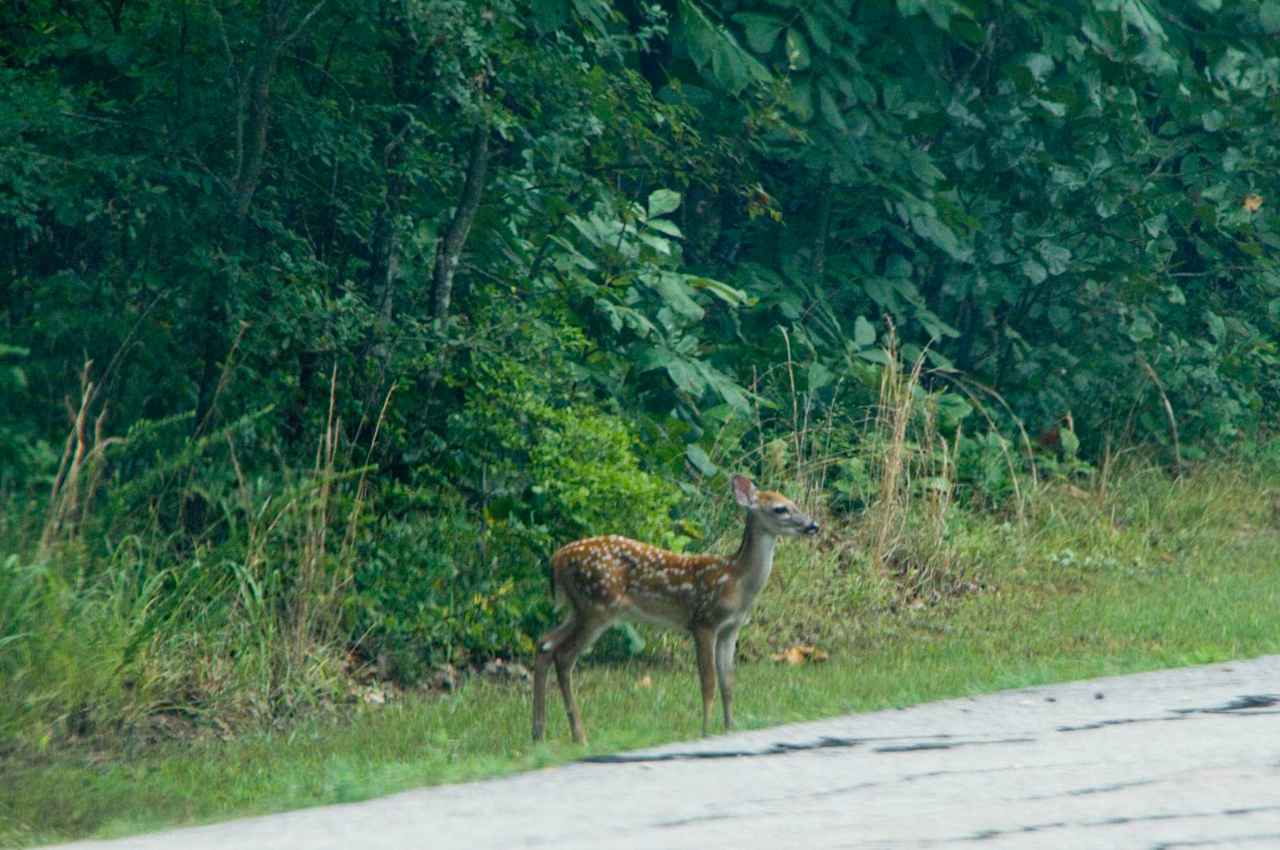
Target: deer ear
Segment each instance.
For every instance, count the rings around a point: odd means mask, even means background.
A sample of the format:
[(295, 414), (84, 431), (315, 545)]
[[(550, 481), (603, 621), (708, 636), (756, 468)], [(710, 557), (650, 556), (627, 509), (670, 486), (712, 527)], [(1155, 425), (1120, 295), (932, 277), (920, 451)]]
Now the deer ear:
[(750, 508), (755, 506), (757, 501), (757, 489), (754, 483), (749, 479), (741, 475), (734, 475), (732, 481), (733, 490), (736, 501), (739, 505), (745, 508)]

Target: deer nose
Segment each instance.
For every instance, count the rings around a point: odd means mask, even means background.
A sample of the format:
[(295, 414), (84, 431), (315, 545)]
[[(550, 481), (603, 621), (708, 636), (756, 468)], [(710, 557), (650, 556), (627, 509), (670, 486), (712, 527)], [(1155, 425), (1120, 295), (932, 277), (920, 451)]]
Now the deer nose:
[(816, 522), (811, 521), (804, 529), (804, 533), (809, 536), (813, 536), (819, 534), (820, 528)]

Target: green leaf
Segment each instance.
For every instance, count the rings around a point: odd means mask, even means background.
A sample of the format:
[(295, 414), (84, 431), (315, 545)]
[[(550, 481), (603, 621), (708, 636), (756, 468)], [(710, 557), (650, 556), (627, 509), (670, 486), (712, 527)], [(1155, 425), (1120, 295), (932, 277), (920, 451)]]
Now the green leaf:
[(944, 337), (957, 338), (961, 335), (958, 330), (945, 322), (933, 312), (928, 310), (919, 310), (915, 317), (929, 334), (931, 339), (940, 339)]
[(1055, 65), (1053, 58), (1047, 55), (1040, 53), (1034, 53), (1028, 55), (1024, 61), (1024, 63), (1036, 80), (1041, 82), (1053, 72)]
[(787, 98), (787, 105), (801, 123), (806, 123), (812, 119), (814, 114), (814, 109), (811, 85), (807, 78), (796, 83), (792, 86)]
[(1044, 110), (1055, 117), (1064, 117), (1067, 112), (1067, 108), (1064, 104), (1038, 97), (1033, 100)]
[(1047, 311), (1047, 315), (1051, 325), (1060, 333), (1065, 333), (1069, 331), (1072, 325), (1072, 312), (1067, 307), (1056, 304), (1049, 307)]
[(646, 227), (660, 232), (668, 236), (675, 238), (683, 238), (683, 234), (677, 225), (669, 220), (665, 219), (651, 219), (646, 222)]
[(946, 175), (934, 165), (928, 153), (921, 150), (911, 150), (907, 155), (912, 171), (925, 185), (932, 186), (946, 179)]
[(1222, 317), (1211, 311), (1207, 311), (1207, 322), (1211, 333), (1216, 339), (1220, 341), (1224, 339), (1226, 335), (1226, 325)]
[(752, 83), (767, 83), (773, 79), (764, 66), (739, 45), (735, 38), (724, 27), (714, 23), (693, 0), (682, 0), (679, 6), (680, 14), (687, 36), (685, 44), (695, 65), (704, 73), (709, 66), (711, 72), (710, 77), (724, 89), (735, 96)]
[(854, 330), (854, 341), (857, 346), (861, 348), (865, 348), (874, 344), (876, 337), (876, 333), (872, 324), (864, 317), (860, 315), (855, 319)]
[(834, 45), (831, 38), (821, 20), (811, 10), (803, 9), (802, 14), (807, 29), (815, 47), (826, 54), (831, 54)]
[(1032, 284), (1038, 285), (1048, 278), (1048, 270), (1039, 262), (1032, 258), (1026, 258), (1023, 262), (1021, 266), (1023, 272)]
[(908, 279), (912, 277), (914, 270), (911, 262), (899, 254), (892, 254), (886, 259), (884, 272), (886, 277), (898, 279)]
[(858, 357), (863, 360), (885, 366), (890, 365), (890, 359), (883, 349), (869, 348), (858, 352)]
[(694, 288), (706, 290), (731, 306), (737, 306), (750, 304), (754, 301), (743, 290), (735, 288), (724, 283), (710, 278), (698, 276), (691, 276), (686, 278), (686, 282)]
[(568, 22), (569, 14), (569, 7), (568, 0), (533, 0), (532, 5), (534, 24), (537, 31), (542, 34), (552, 32), (561, 28)]
[(1061, 427), (1058, 432), (1060, 444), (1065, 458), (1072, 459), (1076, 457), (1079, 451), (1080, 443), (1078, 436), (1071, 430), (1065, 427)]
[(1121, 0), (1120, 6), (1124, 20), (1140, 32), (1154, 40), (1164, 41), (1167, 37), (1162, 26), (1142, 0)]
[(944, 30), (949, 30), (952, 14), (959, 9), (955, 4), (946, 0), (898, 0), (897, 4), (901, 14), (905, 17), (925, 12), (937, 27)]
[(733, 19), (743, 26), (748, 46), (753, 50), (759, 53), (769, 53), (773, 48), (782, 30), (786, 28), (786, 22), (772, 15), (756, 13), (745, 12), (733, 15)]
[(689, 444), (685, 450), (685, 455), (690, 464), (701, 474), (708, 477), (713, 476), (718, 472), (718, 467), (714, 464), (705, 450), (700, 446), (696, 444)]
[(1225, 116), (1218, 109), (1212, 109), (1201, 116), (1202, 125), (1207, 132), (1215, 132), (1221, 129), (1225, 126), (1226, 122)]
[(696, 396), (701, 394), (706, 388), (706, 382), (693, 365), (677, 355), (671, 352), (669, 357), (665, 359), (664, 366), (673, 383), (681, 390)]
[(714, 390), (732, 407), (740, 413), (750, 413), (750, 406), (746, 393), (737, 383), (704, 362), (700, 361), (696, 364), (705, 382)]
[(807, 384), (808, 391), (817, 391), (831, 384), (834, 379), (834, 373), (820, 362), (813, 362), (808, 369)]
[(875, 106), (877, 102), (877, 97), (876, 90), (873, 84), (863, 76), (859, 75), (853, 78), (852, 83), (855, 92), (859, 100), (864, 104), (870, 106)]
[(1066, 272), (1072, 258), (1071, 250), (1043, 239), (1036, 248), (1040, 256), (1044, 261), (1049, 275), (1056, 276)]
[(591, 25), (596, 32), (602, 34), (607, 32), (612, 11), (612, 5), (604, 0), (571, 0), (574, 9), (581, 18)]
[(648, 198), (648, 215), (651, 219), (672, 212), (680, 206), (681, 200), (680, 193), (665, 188), (656, 190)]
[(951, 228), (936, 218), (925, 215), (912, 216), (911, 223), (914, 231), (959, 262), (969, 262), (972, 257), (972, 249), (962, 246), (959, 239)]
[(1131, 340), (1136, 343), (1141, 343), (1153, 337), (1155, 332), (1150, 322), (1146, 317), (1140, 315), (1134, 317), (1129, 326), (1128, 333)]
[(787, 31), (785, 44), (788, 66), (791, 70), (805, 70), (810, 67), (811, 59), (808, 43), (803, 34), (793, 27)]
[(825, 84), (820, 83), (818, 87), (819, 95), (819, 108), (823, 118), (828, 125), (841, 132), (847, 131), (847, 127), (835, 98), (829, 89)]
[(1261, 5), (1259, 12), (1259, 17), (1260, 23), (1264, 31), (1269, 35), (1274, 35), (1280, 32), (1280, 0), (1266, 0)]
[(691, 297), (692, 289), (687, 285), (683, 275), (672, 273), (660, 273), (645, 280), (660, 294), (667, 305), (681, 315), (694, 321), (702, 320), (706, 311)]
[(660, 254), (664, 256), (672, 256), (672, 245), (669, 240), (651, 233), (643, 232), (635, 235), (637, 239), (647, 245)]
[(1096, 200), (1094, 206), (1096, 214), (1103, 219), (1107, 219), (1112, 217), (1117, 214), (1122, 207), (1124, 201), (1123, 197), (1118, 194), (1102, 194)]
[(940, 421), (943, 428), (947, 430), (953, 429), (974, 412), (974, 407), (962, 396), (955, 393), (945, 392), (937, 396), (937, 403)]

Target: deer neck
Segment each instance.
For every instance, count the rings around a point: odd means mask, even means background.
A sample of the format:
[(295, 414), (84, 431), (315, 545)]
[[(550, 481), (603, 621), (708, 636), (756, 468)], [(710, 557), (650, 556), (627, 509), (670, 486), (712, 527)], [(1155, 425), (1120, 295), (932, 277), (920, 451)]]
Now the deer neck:
[(772, 570), (776, 540), (775, 535), (766, 530), (753, 513), (748, 513), (743, 539), (732, 563), (733, 571), (749, 601), (763, 588)]

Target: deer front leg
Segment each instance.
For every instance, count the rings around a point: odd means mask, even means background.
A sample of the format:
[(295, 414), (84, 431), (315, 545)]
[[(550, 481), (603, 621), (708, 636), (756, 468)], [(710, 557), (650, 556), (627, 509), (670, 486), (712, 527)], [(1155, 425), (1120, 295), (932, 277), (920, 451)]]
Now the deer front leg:
[(735, 662), (736, 646), (741, 624), (732, 624), (721, 630), (716, 637), (715, 652), (715, 666), (719, 682), (723, 711), (725, 731), (733, 729), (732, 699), (735, 680)]
[(715, 696), (716, 678), (714, 652), (715, 633), (712, 629), (704, 627), (696, 627), (693, 632), (695, 642), (703, 706), (702, 717), (702, 733), (704, 737), (709, 736), (710, 718)]

